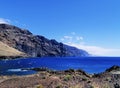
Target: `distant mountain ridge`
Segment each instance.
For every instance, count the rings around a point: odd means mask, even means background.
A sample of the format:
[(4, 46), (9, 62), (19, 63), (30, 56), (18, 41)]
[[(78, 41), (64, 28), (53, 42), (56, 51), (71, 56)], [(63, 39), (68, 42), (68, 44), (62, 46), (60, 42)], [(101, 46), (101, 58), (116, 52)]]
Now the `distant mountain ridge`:
[(86, 51), (69, 46), (62, 43), (60, 43), (53, 39), (51, 40), (48, 39), (43, 36), (39, 35), (33, 35), (30, 31), (22, 29), (18, 27), (12, 25), (4, 24), (0, 24), (0, 41), (17, 50), (26, 54), (27, 56), (32, 57), (42, 57), (47, 56), (45, 57), (50, 56), (62, 56), (60, 57), (67, 56), (87, 56), (89, 55)]

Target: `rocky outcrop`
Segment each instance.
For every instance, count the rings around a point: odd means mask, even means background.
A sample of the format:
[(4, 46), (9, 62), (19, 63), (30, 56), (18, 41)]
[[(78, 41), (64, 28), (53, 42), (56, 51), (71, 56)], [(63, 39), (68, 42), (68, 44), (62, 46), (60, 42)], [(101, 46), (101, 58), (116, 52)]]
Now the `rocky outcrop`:
[(120, 71), (120, 66), (115, 65), (107, 69), (106, 70), (105, 72), (109, 72)]
[(60, 43), (55, 40), (50, 40), (48, 39), (43, 36), (38, 35), (34, 35), (30, 32), (27, 30), (21, 29), (15, 26), (10, 25), (6, 24), (0, 24), (0, 41), (1, 41), (6, 44), (20, 51), (25, 53), (29, 56), (31, 57), (35, 57), (52, 56), (85, 56), (89, 55), (86, 51), (78, 49), (77, 48), (65, 45), (62, 43)]
[[(50, 70), (46, 68), (34, 68), (30, 69), (21, 69), (24, 70), (30, 70), (39, 71), (38, 73), (27, 76), (26, 75), (22, 76), (14, 76), (16, 75), (10, 76), (0, 76), (0, 88), (120, 88), (120, 75), (118, 74), (112, 74), (109, 72), (104, 72), (100, 74), (89, 74), (85, 72), (82, 70), (77, 70), (71, 69), (63, 71), (58, 71)], [(108, 69), (114, 70), (114, 68), (116, 69), (116, 67), (118, 68), (119, 66), (114, 66), (114, 67), (110, 68)]]

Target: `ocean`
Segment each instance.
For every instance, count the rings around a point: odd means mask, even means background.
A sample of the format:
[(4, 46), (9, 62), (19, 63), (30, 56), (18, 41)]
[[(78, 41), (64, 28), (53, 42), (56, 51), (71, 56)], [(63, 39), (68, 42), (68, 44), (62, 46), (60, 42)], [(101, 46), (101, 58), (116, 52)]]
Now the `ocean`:
[(59, 70), (76, 69), (81, 69), (87, 72), (92, 74), (95, 73), (99, 73), (104, 71), (108, 68), (114, 65), (120, 65), (120, 57), (46, 57), (42, 58), (28, 58), (22, 59), (6, 60), (0, 60), (0, 75), (24, 75), (33, 74), (37, 72), (30, 70), (22, 70), (20, 69), (28, 68), (32, 68), (45, 67), (52, 70)]

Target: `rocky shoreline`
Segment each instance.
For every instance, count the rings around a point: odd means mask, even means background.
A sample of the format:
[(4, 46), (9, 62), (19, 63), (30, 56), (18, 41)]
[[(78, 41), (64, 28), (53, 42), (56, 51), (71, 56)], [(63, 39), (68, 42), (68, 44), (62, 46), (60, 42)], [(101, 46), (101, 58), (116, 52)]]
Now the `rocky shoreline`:
[(27, 56), (0, 56), (0, 60), (5, 60), (3, 59), (7, 60), (8, 58), (8, 60), (20, 58), (25, 58)]
[(116, 72), (120, 71), (120, 67), (118, 66), (112, 66), (112, 67), (108, 69), (104, 72), (97, 74), (89, 74), (84, 71), (80, 70), (68, 69), (70, 70), (60, 71), (55, 71), (35, 68), (30, 70), (35, 70), (40, 71), (36, 74), (24, 76), (0, 76), (0, 88), (120, 88), (119, 83), (120, 85), (120, 74), (116, 73)]

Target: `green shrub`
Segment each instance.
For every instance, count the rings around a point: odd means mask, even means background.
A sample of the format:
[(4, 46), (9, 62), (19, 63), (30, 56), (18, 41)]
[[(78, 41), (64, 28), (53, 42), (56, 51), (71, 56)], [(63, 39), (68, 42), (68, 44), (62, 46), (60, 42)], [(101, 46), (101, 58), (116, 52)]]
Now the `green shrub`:
[(71, 79), (72, 78), (71, 75), (67, 75), (64, 77), (64, 81), (67, 81)]
[(82, 81), (87, 81), (87, 78), (82, 78)]
[(95, 87), (91, 85), (90, 88), (94, 88)]
[(61, 85), (57, 85), (59, 86), (56, 86), (56, 88), (62, 88)]
[(38, 88), (44, 88), (43, 85), (42, 86), (41, 84), (36, 87)]
[(44, 77), (43, 75), (42, 79), (46, 79), (45, 75)]
[(106, 78), (105, 81), (111, 81), (111, 78)]

